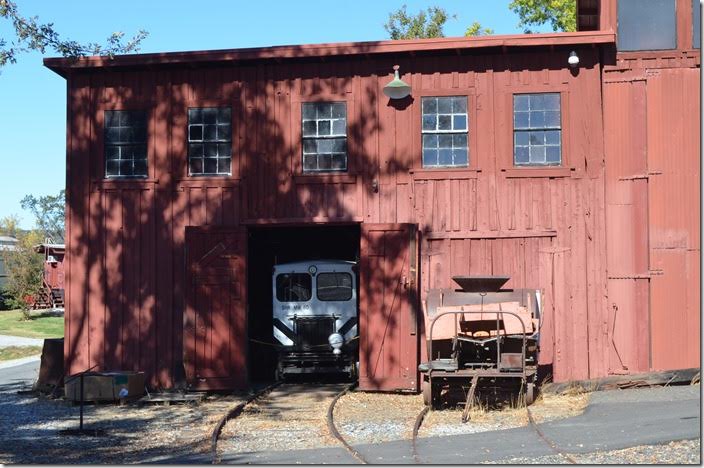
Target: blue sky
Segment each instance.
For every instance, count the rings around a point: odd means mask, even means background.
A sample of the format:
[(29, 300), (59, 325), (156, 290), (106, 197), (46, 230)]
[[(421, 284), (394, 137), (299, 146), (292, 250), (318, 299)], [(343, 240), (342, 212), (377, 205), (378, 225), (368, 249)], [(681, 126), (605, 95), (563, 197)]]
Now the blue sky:
[[(356, 0), (352, 2), (334, 2), (318, 0), (278, 1), (169, 1), (125, 0), (118, 2), (64, 0), (60, 1), (23, 0), (17, 2), (24, 16), (38, 15), (43, 22), (52, 22), (63, 37), (85, 42), (102, 42), (112, 31), (123, 31), (130, 35), (140, 29), (148, 30), (150, 35), (142, 44), (140, 53), (269, 46), (273, 45), (376, 40), (389, 38), (383, 27), (389, 12), (406, 3), (409, 12), (414, 13), (431, 5), (437, 5), (458, 16), (445, 25), (446, 36), (461, 36), (468, 25), (476, 21), (500, 34), (519, 33), (517, 17), (508, 8), (509, 0), (455, 0), (405, 1)], [(0, 218), (13, 214), (20, 215), (22, 227), (29, 228), (34, 224), (31, 215), (21, 209), (19, 202), (26, 194), (43, 195), (57, 193), (65, 184), (65, 80), (42, 66), (40, 53), (20, 55), (18, 64), (5, 66), (0, 73), (0, 191)], [(0, 25), (0, 37), (10, 38), (10, 27), (4, 20)]]

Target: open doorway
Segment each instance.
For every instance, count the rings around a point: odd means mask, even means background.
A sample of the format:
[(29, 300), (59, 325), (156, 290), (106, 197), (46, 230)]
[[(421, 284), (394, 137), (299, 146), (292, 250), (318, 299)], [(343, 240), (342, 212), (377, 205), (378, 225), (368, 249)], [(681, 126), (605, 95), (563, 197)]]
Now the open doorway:
[(248, 291), (249, 379), (251, 383), (272, 381), (275, 377), (278, 358), (276, 342), (273, 336), (273, 297), (272, 276), (274, 265), (293, 262), (317, 260), (342, 260), (358, 262), (360, 253), (360, 226), (356, 224), (344, 225), (284, 226), (251, 227), (248, 231)]

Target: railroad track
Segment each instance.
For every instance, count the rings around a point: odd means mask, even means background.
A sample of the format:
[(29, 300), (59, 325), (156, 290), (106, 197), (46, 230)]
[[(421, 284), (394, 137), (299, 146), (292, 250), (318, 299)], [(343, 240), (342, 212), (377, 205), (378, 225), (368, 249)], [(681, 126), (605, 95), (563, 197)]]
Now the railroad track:
[[(265, 431), (278, 431), (277, 436), (283, 437), (285, 433), (294, 432), (303, 425), (307, 424), (310, 431), (315, 431), (323, 424), (329, 435), (335, 438), (355, 459), (364, 464), (368, 463), (363, 456), (348, 443), (336, 428), (333, 415), (335, 405), (339, 399), (357, 385), (284, 383), (278, 382), (256, 393), (232, 409), (218, 423), (211, 437), (211, 450), (214, 464), (220, 463), (219, 448), (226, 423), (247, 413), (252, 428), (259, 431), (270, 422), (285, 420), (290, 429), (268, 427)], [(306, 437), (309, 439), (313, 437), (307, 432)]]
[[(542, 440), (557, 454), (572, 464), (578, 464), (578, 462), (569, 454), (561, 450), (556, 443), (545, 435), (536, 423), (530, 410), (529, 404), (525, 406), (525, 408), (527, 413), (529, 424)], [(413, 430), (412, 441), (413, 459), (416, 464), (420, 464), (424, 463), (420, 459), (417, 448), (417, 438), (419, 430), (425, 417), (430, 410), (430, 406), (426, 406), (420, 412), (416, 418)]]
[[(257, 405), (261, 407), (255, 412), (260, 415), (262, 420), (276, 416), (280, 418), (281, 412), (271, 409), (275, 407), (290, 413), (304, 415), (307, 422), (317, 422), (321, 424), (323, 418), (329, 435), (333, 437), (357, 460), (363, 464), (369, 464), (368, 460), (345, 439), (335, 425), (334, 416), (335, 405), (341, 397), (354, 388), (356, 384), (337, 386), (329, 384), (289, 384), (279, 382), (263, 389), (229, 411), (220, 421), (213, 432), (211, 444), (213, 463), (219, 463), (218, 444), (224, 427), (227, 422), (238, 417), (244, 413), (248, 406)], [(535, 421), (529, 407), (525, 406), (529, 424), (542, 440), (557, 454), (562, 457), (568, 462), (574, 464), (578, 463), (571, 455), (561, 450), (557, 444), (545, 435)], [(425, 417), (430, 409), (426, 405), (415, 418), (412, 434), (412, 446), (413, 458), (416, 464), (422, 464), (418, 451), (417, 442), (419, 431)], [(321, 405), (327, 405), (327, 410), (324, 417), (316, 415), (311, 409), (313, 405), (320, 411)], [(294, 423), (299, 421), (293, 418)]]

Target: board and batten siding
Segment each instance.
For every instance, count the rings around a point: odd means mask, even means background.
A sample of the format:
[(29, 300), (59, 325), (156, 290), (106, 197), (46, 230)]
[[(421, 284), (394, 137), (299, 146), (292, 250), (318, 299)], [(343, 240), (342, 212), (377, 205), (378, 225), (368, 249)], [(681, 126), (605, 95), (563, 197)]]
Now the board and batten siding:
[[(69, 374), (92, 368), (145, 370), (151, 387), (171, 387), (183, 377), (183, 327), (187, 285), (185, 235), (187, 226), (238, 226), (255, 224), (333, 222), (417, 224), (420, 234), (420, 299), (431, 287), (452, 287), (451, 275), (510, 275), (509, 287), (538, 288), (544, 292), (541, 364), (552, 364), (554, 381), (581, 379), (607, 375), (612, 334), (607, 293), (606, 216), (600, 49), (582, 48), (578, 73), (565, 67), (566, 48), (552, 51), (532, 49), (425, 56), (356, 56), (327, 60), (238, 62), (230, 66), (162, 67), (140, 70), (73, 70), (68, 80), (67, 261), (66, 357)], [(525, 92), (560, 92), (562, 97), (562, 166), (558, 168), (513, 168), (512, 94)], [(432, 171), (421, 168), (421, 96), (469, 96), (469, 168)], [(303, 175), (301, 167), (301, 101), (346, 101), (348, 124), (348, 172), (339, 174)], [(187, 107), (230, 106), (233, 111), (232, 175), (223, 177), (188, 177), (186, 165)], [(114, 109), (143, 109), (149, 111), (148, 178), (107, 181), (103, 176), (102, 111)], [(402, 78), (413, 86), (412, 98), (392, 104), (382, 93), (383, 86), (391, 80), (393, 64), (399, 64)]]

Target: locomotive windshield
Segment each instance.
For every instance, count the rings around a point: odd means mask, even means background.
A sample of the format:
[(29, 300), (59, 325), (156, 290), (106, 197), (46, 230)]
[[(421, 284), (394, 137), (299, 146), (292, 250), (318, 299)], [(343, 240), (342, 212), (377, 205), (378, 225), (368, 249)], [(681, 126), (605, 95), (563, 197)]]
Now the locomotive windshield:
[(320, 301), (349, 301), (352, 297), (352, 276), (348, 273), (320, 273), (317, 277), (317, 296)]
[(276, 276), (276, 296), (278, 301), (283, 302), (301, 302), (310, 301), (312, 294), (312, 279), (309, 273), (283, 273)]

